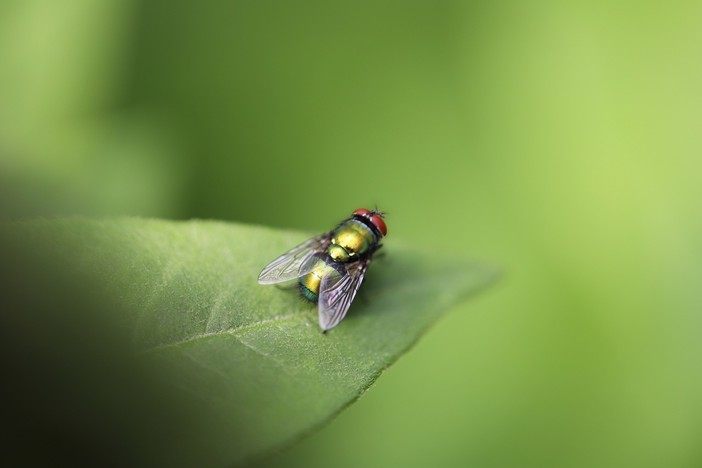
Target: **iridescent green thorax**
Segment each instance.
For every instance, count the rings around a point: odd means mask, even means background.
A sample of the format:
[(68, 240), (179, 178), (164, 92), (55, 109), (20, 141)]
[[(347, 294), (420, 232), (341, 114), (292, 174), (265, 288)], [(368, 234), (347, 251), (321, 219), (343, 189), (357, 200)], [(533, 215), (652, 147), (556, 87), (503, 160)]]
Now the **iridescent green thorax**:
[(329, 256), (336, 262), (343, 262), (354, 261), (367, 252), (377, 241), (375, 234), (363, 223), (355, 219), (349, 219), (337, 227), (332, 234), (332, 242), (328, 249)]

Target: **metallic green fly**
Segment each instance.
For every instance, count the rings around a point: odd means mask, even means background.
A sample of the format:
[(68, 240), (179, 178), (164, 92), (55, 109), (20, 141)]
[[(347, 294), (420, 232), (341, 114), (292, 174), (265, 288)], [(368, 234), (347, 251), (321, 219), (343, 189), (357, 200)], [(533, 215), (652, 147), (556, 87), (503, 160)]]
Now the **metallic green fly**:
[(343, 221), (333, 230), (308, 240), (277, 258), (262, 270), (258, 278), (259, 284), (273, 284), (298, 279), (300, 293), (303, 298), (318, 305), (319, 324), (323, 331), (333, 328), (344, 318), (362, 282), (375, 252), (383, 245), (379, 242), (388, 234), (383, 212), (362, 208), (353, 211), (351, 217)]

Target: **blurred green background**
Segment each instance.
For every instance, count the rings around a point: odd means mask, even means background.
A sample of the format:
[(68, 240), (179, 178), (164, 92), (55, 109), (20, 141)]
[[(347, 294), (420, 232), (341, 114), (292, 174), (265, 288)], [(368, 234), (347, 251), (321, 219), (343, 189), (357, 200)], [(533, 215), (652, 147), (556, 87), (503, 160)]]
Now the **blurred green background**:
[(135, 215), (176, 219), (209, 218), (322, 231), (357, 207), (376, 205), (389, 213), (388, 256), (395, 239), (501, 263), (507, 273), (498, 287), (456, 309), (337, 420), (296, 446), (264, 461), (272, 466), (702, 467), (702, 296), (699, 292), (702, 273), (702, 2), (521, 2), (381, 1), (337, 2), (291, 1), (74, 1), (4, 0), (0, 5), (0, 208), (4, 218), (81, 214), (94, 216)]

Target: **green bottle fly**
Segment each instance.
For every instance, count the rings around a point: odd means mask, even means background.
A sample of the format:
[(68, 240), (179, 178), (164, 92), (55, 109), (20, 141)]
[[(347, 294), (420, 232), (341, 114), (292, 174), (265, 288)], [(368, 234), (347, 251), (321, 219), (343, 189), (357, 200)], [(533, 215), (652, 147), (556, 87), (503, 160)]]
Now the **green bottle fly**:
[(299, 278), (299, 287), (302, 297), (319, 305), (319, 326), (325, 331), (334, 327), (342, 320), (351, 304), (369, 266), (373, 255), (382, 245), (380, 241), (388, 233), (382, 212), (374, 210), (358, 209), (353, 212), (351, 217), (343, 221), (332, 231), (309, 240), (289, 251), (266, 266), (258, 277), (259, 284), (272, 284)]

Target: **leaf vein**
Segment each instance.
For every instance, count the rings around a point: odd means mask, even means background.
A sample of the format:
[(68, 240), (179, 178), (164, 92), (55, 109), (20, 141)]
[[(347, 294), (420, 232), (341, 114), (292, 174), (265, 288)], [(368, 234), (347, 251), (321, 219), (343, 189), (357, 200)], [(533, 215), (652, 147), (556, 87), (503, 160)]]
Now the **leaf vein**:
[(294, 318), (303, 316), (300, 312), (296, 312), (254, 322), (225, 330), (199, 334), (182, 340), (169, 343), (165, 343), (145, 349), (145, 352), (154, 352), (174, 347), (178, 347), (196, 342), (200, 340), (229, 335), (237, 337), (241, 334), (253, 329), (269, 325), (273, 325), (290, 320)]

